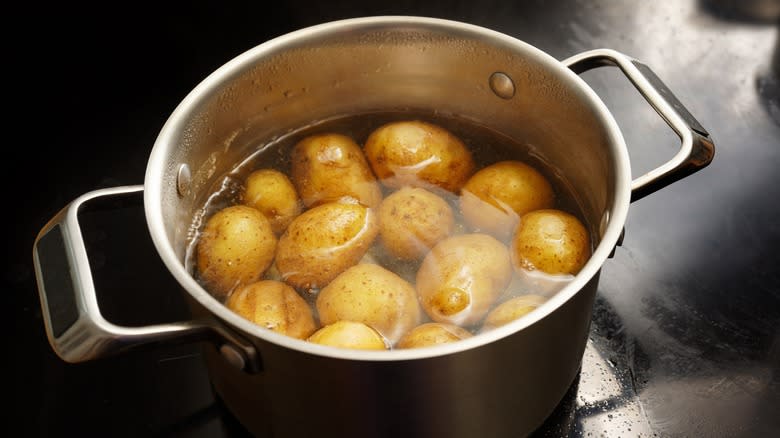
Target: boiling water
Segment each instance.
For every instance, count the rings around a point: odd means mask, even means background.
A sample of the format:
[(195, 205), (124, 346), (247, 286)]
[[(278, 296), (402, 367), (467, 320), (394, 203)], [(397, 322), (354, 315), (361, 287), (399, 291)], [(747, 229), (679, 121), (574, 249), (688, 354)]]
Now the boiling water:
[[(239, 203), (244, 179), (256, 169), (273, 168), (290, 176), (291, 152), (297, 142), (307, 136), (322, 133), (339, 133), (349, 136), (362, 146), (371, 132), (385, 123), (406, 120), (422, 120), (444, 127), (463, 141), (472, 154), (476, 166), (474, 171), (503, 160), (519, 160), (533, 166), (545, 176), (554, 188), (556, 199), (555, 208), (568, 212), (578, 217), (593, 236), (593, 227), (584, 220), (580, 205), (571, 187), (557, 169), (546, 162), (542, 154), (543, 146), (531, 144), (519, 139), (510, 138), (486, 127), (452, 116), (418, 112), (381, 112), (339, 117), (309, 125), (268, 143), (261, 143), (247, 149), (252, 152), (228, 173), (218, 178), (206, 197), (202, 207), (194, 217), (191, 225), (186, 268), (198, 279), (194, 255), (200, 230), (210, 216), (221, 209)], [(549, 297), (571, 280), (574, 276), (566, 275), (551, 276), (538, 272), (516, 274), (506, 293), (497, 303), (512, 297), (532, 293)], [(420, 261), (410, 262), (397, 259), (384, 251), (378, 239), (362, 260), (375, 262), (392, 271), (413, 284)], [(437, 193), (449, 203), (455, 216), (455, 234), (470, 232), (461, 215), (457, 194), (441, 191)], [(316, 309), (313, 305), (317, 290), (298, 291), (311, 303), (316, 316)], [(272, 267), (265, 275), (266, 279), (280, 279)], [(383, 187), (384, 195), (388, 195), (391, 191)]]

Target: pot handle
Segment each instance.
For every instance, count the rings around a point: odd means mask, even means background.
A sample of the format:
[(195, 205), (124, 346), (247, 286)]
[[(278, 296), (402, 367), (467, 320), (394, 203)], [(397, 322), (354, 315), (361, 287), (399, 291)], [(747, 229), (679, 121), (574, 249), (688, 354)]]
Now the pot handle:
[(78, 218), (79, 209), (87, 202), (98, 198), (137, 195), (143, 191), (143, 185), (133, 185), (96, 190), (82, 195), (65, 207), (43, 227), (36, 239), (33, 249), (33, 260), (44, 322), (49, 342), (57, 355), (67, 362), (76, 363), (100, 358), (155, 344), (168, 344), (203, 341), (215, 342), (226, 357), (235, 365), (250, 372), (255, 372), (259, 369), (257, 353), (252, 344), (238, 337), (213, 320), (197, 320), (136, 327), (128, 327), (116, 325), (104, 319), (99, 307), (87, 253)]
[(705, 167), (712, 161), (715, 150), (709, 134), (681, 103), (648, 66), (619, 52), (609, 49), (596, 49), (572, 56), (561, 63), (578, 74), (597, 67), (608, 66), (616, 66), (621, 70), (647, 101), (681, 139), (681, 147), (675, 156), (660, 166), (633, 180), (631, 187), (631, 202), (635, 201), (695, 172)]

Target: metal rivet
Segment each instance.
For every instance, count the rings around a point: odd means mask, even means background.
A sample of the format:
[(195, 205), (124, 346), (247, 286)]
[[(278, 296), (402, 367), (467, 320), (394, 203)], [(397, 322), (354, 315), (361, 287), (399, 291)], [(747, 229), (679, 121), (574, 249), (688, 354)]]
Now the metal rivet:
[(493, 92), (499, 97), (505, 99), (511, 99), (515, 93), (515, 86), (511, 78), (506, 74), (502, 72), (494, 72), (489, 79), (489, 85)]
[(191, 173), (188, 164), (180, 164), (177, 174), (177, 192), (180, 197), (184, 197), (188, 192), (191, 181)]
[(236, 348), (228, 344), (224, 344), (220, 346), (219, 350), (223, 357), (229, 363), (233, 366), (240, 370), (243, 370), (246, 364), (245, 360), (242, 354)]

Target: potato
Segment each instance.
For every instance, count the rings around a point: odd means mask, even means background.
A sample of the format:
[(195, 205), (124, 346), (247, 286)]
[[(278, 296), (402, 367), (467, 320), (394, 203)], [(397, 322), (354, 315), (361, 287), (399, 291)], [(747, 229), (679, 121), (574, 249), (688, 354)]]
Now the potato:
[(522, 217), (512, 240), (512, 260), (515, 267), (519, 269), (530, 270), (539, 270), (548, 274), (568, 274), (575, 275), (587, 261), (590, 255), (590, 241), (588, 233), (583, 224), (573, 215), (556, 209), (545, 209), (528, 213)]
[(242, 194), (242, 200), (243, 204), (256, 208), (268, 218), (274, 232), (278, 235), (284, 231), (292, 220), (300, 214), (302, 207), (296, 191), (292, 183), (285, 174), (273, 169), (261, 169), (250, 173), (245, 182), (245, 188)]
[(365, 154), (374, 172), (384, 185), (390, 188), (399, 188), (407, 185), (426, 188), (437, 187), (456, 193), (470, 176), (474, 168), (474, 162), (471, 154), (462, 141), (445, 129), (436, 125), (421, 121), (401, 121), (383, 125), (371, 133), (367, 139), (364, 148)]
[(437, 243), (452, 234), (455, 224), (453, 212), (449, 205), (445, 200), (433, 193), (421, 188), (404, 187), (385, 198), (379, 208), (380, 237), (384, 246), (391, 255), (406, 260), (413, 260), (421, 258)]
[(323, 204), (308, 210), (293, 220), (279, 240), (276, 258), (276, 267), (284, 281), (297, 288), (311, 289), (322, 288), (341, 273), (358, 262), (368, 250), (378, 233), (377, 217), (373, 210), (354, 202), (334, 202)]
[(264, 215), (254, 208), (242, 205), (237, 205), (221, 209), (209, 219), (202, 232), (197, 247), (197, 267), (199, 276), (205, 283), (206, 287), (219, 298), (225, 297), (233, 289), (258, 280), (272, 263), (277, 243), (277, 239), (273, 232), (269, 221)]
[(461, 211), (467, 223), (477, 231), (489, 233), (503, 240), (509, 238), (514, 230), (520, 216), (530, 211), (554, 207), (555, 199), (553, 188), (544, 176), (534, 168), (520, 161), (502, 161), (481, 169), (472, 176), (462, 188), (460, 202)]
[(453, 236), (438, 243), (423, 260), (416, 277), (416, 285), (422, 307), (434, 321), (464, 326), (475, 324), (483, 318), (494, 302), (506, 289), (512, 279), (512, 267), (508, 249), (500, 242), (491, 236), (476, 233)]
[(345, 321), (340, 321), (325, 326), (318, 330), (307, 339), (309, 342), (341, 348), (371, 350), (385, 350), (388, 348), (386, 342), (378, 332), (367, 325), (359, 322)]
[(544, 296), (530, 294), (516, 297), (502, 303), (489, 312), (483, 324), (482, 330), (487, 330), (501, 326), (513, 321), (529, 313), (541, 305), (547, 300)]
[(342, 273), (321, 290), (317, 298), (316, 307), (322, 324), (327, 325), (343, 320), (365, 323), (376, 330), (392, 343), (396, 342), (401, 336), (419, 323), (421, 314), (414, 287), (394, 273), (376, 264), (359, 264), (348, 269)]
[(282, 282), (270, 280), (264, 280), (245, 285), (235, 290), (227, 299), (226, 306), (239, 315), (248, 320), (267, 329), (299, 339), (305, 339), (315, 331), (316, 327), (310, 306), (292, 287)]
[(438, 323), (426, 323), (416, 327), (402, 337), (398, 343), (396, 348), (419, 348), (454, 342), (471, 337), (472, 335), (469, 331), (455, 325)]
[(338, 200), (345, 197), (351, 197), (367, 207), (377, 207), (382, 199), (381, 189), (366, 160), (360, 147), (349, 137), (339, 134), (332, 133), (309, 136), (296, 143), (291, 155), (292, 165), (291, 173), (293, 182), (307, 207)]

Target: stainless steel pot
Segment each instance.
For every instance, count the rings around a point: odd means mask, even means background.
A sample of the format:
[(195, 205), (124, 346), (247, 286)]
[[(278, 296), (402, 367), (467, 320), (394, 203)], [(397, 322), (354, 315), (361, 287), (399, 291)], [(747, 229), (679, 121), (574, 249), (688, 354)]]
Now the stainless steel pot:
[[(237, 417), (258, 436), (380, 436), (515, 437), (530, 433), (552, 412), (577, 374), (586, 342), (600, 270), (620, 239), (630, 202), (707, 166), (715, 151), (707, 133), (645, 65), (615, 51), (602, 49), (580, 54), (561, 62), (523, 42), (497, 32), (464, 23), (418, 17), (371, 17), (334, 22), (308, 28), (271, 40), (240, 55), (210, 75), (181, 102), (162, 129), (149, 159), (144, 185), (95, 191), (78, 198), (47, 224), (35, 242), (34, 259), (46, 329), (53, 349), (67, 362), (81, 362), (152, 344), (209, 339), (207, 358), (214, 386)], [(310, 123), (338, 115), (403, 108), (456, 115), (537, 145), (541, 154), (573, 184), (589, 222), (598, 225), (597, 245), (590, 260), (572, 282), (526, 318), (467, 340), (432, 348), (383, 352), (339, 350), (299, 341), (258, 327), (228, 310), (195, 281), (185, 267), (189, 225), (214, 180), (248, 155), (258, 140), (273, 138)], [(192, 299), (196, 320), (139, 328), (119, 327), (104, 320), (99, 309), (78, 222), (78, 208), (90, 199), (142, 191), (149, 230), (161, 259)], [(618, 126), (604, 104), (576, 73), (604, 65), (618, 66), (682, 140), (679, 152), (662, 166), (632, 181), (627, 150)]]

